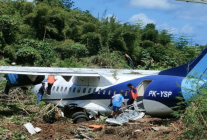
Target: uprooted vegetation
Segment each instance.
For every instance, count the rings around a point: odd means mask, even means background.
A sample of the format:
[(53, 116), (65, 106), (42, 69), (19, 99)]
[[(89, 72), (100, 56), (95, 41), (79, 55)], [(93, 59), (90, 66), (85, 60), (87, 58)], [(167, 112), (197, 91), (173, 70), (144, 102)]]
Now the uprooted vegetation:
[[(205, 137), (205, 117), (203, 114), (203, 110), (198, 110), (201, 105), (201, 97), (196, 99), (192, 105), (193, 106), (188, 107), (184, 115), (180, 115), (179, 119), (173, 118), (168, 119), (154, 118), (149, 116), (145, 116), (144, 118), (125, 124), (122, 126), (111, 126), (105, 123), (103, 119), (105, 117), (100, 117), (99, 120), (92, 120), (87, 122), (76, 124), (72, 124), (70, 118), (66, 118), (61, 116), (60, 109), (52, 104), (46, 104), (42, 102), (38, 105), (34, 105), (36, 101), (36, 95), (31, 93), (23, 92), (21, 89), (17, 88), (11, 91), (9, 95), (6, 95), (2, 93), (0, 95), (0, 135), (0, 139), (43, 139), (74, 139), (75, 137), (80, 138), (84, 138), (77, 135), (81, 133), (84, 134), (92, 139), (108, 139), (112, 139), (116, 140), (125, 139), (168, 139), (192, 139), (196, 138)], [(32, 125), (41, 129), (39, 133), (32, 135), (28, 132), (24, 126), (28, 122), (32, 123)], [(77, 129), (81, 126), (85, 126), (85, 124), (90, 125), (94, 124), (99, 125), (105, 126), (105, 129), (94, 131), (90, 129)], [(197, 129), (200, 135), (195, 134)]]

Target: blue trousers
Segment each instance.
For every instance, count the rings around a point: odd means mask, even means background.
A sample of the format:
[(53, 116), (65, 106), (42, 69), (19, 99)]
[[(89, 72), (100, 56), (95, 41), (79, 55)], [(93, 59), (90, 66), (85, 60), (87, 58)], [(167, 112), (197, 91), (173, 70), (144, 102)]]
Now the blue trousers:
[(41, 100), (42, 99), (42, 95), (43, 94), (39, 93), (36, 95), (38, 96), (37, 101), (35, 104), (37, 105)]

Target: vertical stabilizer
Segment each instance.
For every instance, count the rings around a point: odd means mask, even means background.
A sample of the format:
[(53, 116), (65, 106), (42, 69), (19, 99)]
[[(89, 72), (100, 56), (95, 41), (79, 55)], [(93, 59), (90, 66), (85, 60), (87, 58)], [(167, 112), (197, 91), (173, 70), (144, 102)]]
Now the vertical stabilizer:
[(207, 67), (206, 63), (207, 61), (207, 48), (205, 48), (197, 57), (188, 63), (177, 67), (161, 71), (159, 74), (160, 75), (166, 75), (179, 76), (186, 77), (189, 73), (193, 71), (195, 72), (195, 71), (199, 73), (204, 73)]

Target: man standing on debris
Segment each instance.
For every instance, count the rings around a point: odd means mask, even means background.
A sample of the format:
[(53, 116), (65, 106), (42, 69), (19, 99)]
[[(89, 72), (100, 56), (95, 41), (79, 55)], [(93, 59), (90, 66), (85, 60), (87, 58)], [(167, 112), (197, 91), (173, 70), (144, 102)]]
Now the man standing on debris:
[(50, 95), (51, 95), (51, 89), (53, 85), (56, 80), (54, 75), (49, 75), (48, 77), (48, 81), (47, 94)]
[(131, 83), (130, 82), (127, 86), (131, 89), (126, 90), (129, 91), (130, 91), (130, 97), (128, 101), (127, 100), (127, 105), (129, 105), (133, 104), (134, 100), (135, 102), (138, 97), (138, 93), (137, 89), (133, 87)]
[[(115, 119), (117, 117), (120, 112), (121, 104), (122, 102), (124, 106), (126, 106), (124, 101), (124, 97), (123, 96), (124, 92), (122, 89), (119, 94), (114, 95), (111, 99), (111, 104), (113, 104), (111, 115), (112, 117), (114, 115)], [(115, 112), (115, 116), (114, 113), (114, 111)]]
[(43, 95), (46, 90), (45, 89), (45, 83), (42, 83), (42, 85), (39, 90), (38, 95), (37, 93), (38, 97), (37, 102), (35, 104), (37, 105), (41, 100)]

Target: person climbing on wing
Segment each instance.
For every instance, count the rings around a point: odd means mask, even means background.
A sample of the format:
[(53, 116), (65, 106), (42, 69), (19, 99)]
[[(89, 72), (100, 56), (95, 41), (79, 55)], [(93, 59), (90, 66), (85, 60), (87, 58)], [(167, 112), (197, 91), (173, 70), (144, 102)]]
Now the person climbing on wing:
[(138, 97), (138, 93), (137, 89), (133, 87), (131, 83), (130, 82), (127, 86), (127, 87), (131, 88), (126, 91), (130, 91), (130, 97), (128, 101), (127, 100), (127, 105), (129, 105), (133, 104), (134, 100), (135, 102)]

